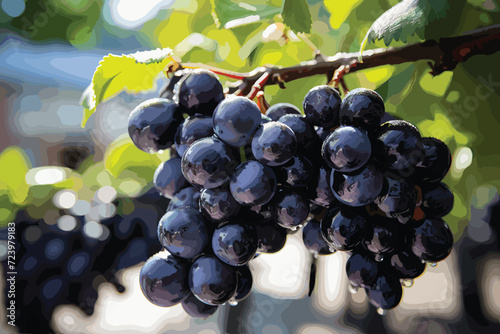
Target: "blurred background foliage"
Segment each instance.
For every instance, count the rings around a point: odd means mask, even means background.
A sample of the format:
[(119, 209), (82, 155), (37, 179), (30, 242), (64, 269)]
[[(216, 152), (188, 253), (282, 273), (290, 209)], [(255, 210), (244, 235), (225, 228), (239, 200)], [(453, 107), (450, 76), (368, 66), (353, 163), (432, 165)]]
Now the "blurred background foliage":
[[(244, 2), (227, 0), (198, 1), (194, 0), (174, 1), (92, 0), (81, 1), (59, 0), (31, 2), (29, 6), (22, 0), (2, 1), (0, 13), (1, 33), (5, 39), (12, 38), (45, 49), (57, 44), (69, 46), (71, 50), (109, 52), (116, 54), (160, 48), (171, 48), (174, 56), (185, 62), (198, 62), (224, 69), (245, 72), (260, 66), (291, 66), (313, 58), (314, 45), (325, 55), (358, 51), (373, 22), (399, 1), (395, 0), (311, 0), (307, 1), (253, 0)], [(452, 170), (445, 180), (455, 194), (455, 207), (447, 219), (456, 236), (460, 235), (470, 220), (470, 205), (484, 205), (498, 189), (500, 172), (499, 153), (495, 146), (500, 128), (499, 115), (494, 109), (500, 104), (499, 90), (500, 74), (497, 65), (500, 54), (489, 56), (477, 56), (458, 66), (456, 70), (432, 77), (425, 61), (394, 66), (388, 65), (349, 74), (345, 77), (348, 88), (365, 87), (377, 90), (385, 100), (388, 112), (416, 124), (424, 136), (434, 136), (444, 141), (450, 147), (454, 158)], [(25, 153), (23, 147), (3, 145), (0, 161), (3, 173), (0, 177), (0, 225), (14, 219), (17, 209), (34, 206), (33, 214), (43, 217), (44, 207), (52, 205), (51, 196), (64, 187), (75, 191), (81, 199), (90, 200), (97, 189), (109, 185), (116, 188), (118, 195), (125, 198), (138, 196), (150, 189), (153, 172), (160, 161), (168, 158), (168, 151), (161, 155), (150, 155), (137, 150), (126, 136), (125, 110), (120, 125), (108, 141), (100, 141), (95, 131), (102, 119), (90, 112), (84, 118), (91, 117), (83, 130), (90, 134), (94, 147), (78, 161), (78, 167), (61, 170), (62, 177), (39, 181), (36, 175), (56, 175), (54, 167), (40, 167), (39, 161)], [(368, 44), (367, 48), (404, 45), (425, 39), (454, 35), (500, 21), (500, 11), (496, 0), (433, 1), (432, 15), (413, 30), (403, 24), (400, 31), (383, 40)], [(144, 91), (154, 96), (169, 79), (162, 72), (166, 60), (138, 67), (133, 58), (108, 57), (99, 70), (108, 71), (107, 78), (113, 77), (112, 85), (105, 81), (96, 102), (113, 98), (123, 87), (128, 94)], [(275, 86), (266, 87), (265, 96), (270, 103), (289, 102), (301, 107), (303, 97), (311, 87), (325, 83), (325, 77), (317, 76), (288, 83), (286, 90)], [(113, 105), (102, 105), (97, 112), (104, 114), (112, 112)], [(31, 179), (25, 177), (33, 168), (39, 172)], [(68, 167), (60, 158), (53, 165)], [(139, 103), (135, 101), (126, 107), (131, 110)], [(420, 1), (420, 6), (429, 6), (430, 1)], [(77, 58), (72, 66), (78, 66)], [(107, 131), (102, 127), (97, 131)]]

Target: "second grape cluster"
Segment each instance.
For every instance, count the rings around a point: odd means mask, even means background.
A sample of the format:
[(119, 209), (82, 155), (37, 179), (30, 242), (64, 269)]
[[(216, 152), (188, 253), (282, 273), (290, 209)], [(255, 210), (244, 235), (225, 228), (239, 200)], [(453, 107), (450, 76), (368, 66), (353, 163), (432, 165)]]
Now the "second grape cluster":
[(383, 100), (375, 91), (361, 88), (351, 91), (342, 100), (337, 90), (325, 85), (312, 88), (303, 99), (303, 113), (292, 104), (282, 103), (271, 106), (263, 115), (256, 103), (244, 97), (223, 95), (223, 87), (213, 73), (200, 69), (178, 71), (160, 97), (140, 104), (130, 115), (129, 134), (139, 149), (149, 152), (171, 149), (171, 158), (160, 165), (154, 175), (155, 188), (171, 201), (158, 226), (158, 237), (165, 250), (149, 259), (142, 268), (140, 277), (143, 294), (154, 304), (165, 307), (180, 303), (190, 316), (205, 318), (213, 314), (222, 303), (234, 304), (248, 296), (252, 286), (252, 274), (247, 264), (260, 253), (275, 253), (283, 248), (288, 234), (301, 227), (305, 246), (316, 255), (327, 255), (339, 250), (350, 254), (345, 271), (353, 288), (364, 288), (371, 303), (381, 310), (393, 309), (402, 299), (402, 285), (411, 285), (412, 280), (423, 273), (427, 263), (433, 264), (448, 257), (453, 245), (453, 235), (442, 217), (452, 210), (453, 194), (442, 181), (451, 166), (451, 154), (446, 144), (435, 138), (424, 138), (412, 123), (396, 119), (385, 112)]

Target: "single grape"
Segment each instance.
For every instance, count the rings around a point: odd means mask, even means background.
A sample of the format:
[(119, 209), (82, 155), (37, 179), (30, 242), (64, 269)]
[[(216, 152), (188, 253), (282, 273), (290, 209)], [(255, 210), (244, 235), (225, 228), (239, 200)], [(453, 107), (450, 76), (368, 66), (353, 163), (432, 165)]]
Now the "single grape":
[(391, 309), (397, 306), (401, 300), (403, 292), (401, 284), (399, 280), (391, 276), (383, 274), (379, 276), (373, 286), (365, 289), (367, 294), (367, 296), (371, 303), (378, 308), (385, 309), (383, 310)]
[(165, 197), (172, 199), (175, 194), (180, 190), (185, 187), (189, 185), (182, 172), (181, 165), (181, 158), (172, 158), (168, 160), (161, 163), (155, 171), (153, 180), (156, 189)]
[(200, 202), (200, 208), (202, 213), (210, 220), (214, 222), (221, 222), (226, 221), (238, 214), (241, 205), (237, 202), (231, 194), (229, 188), (224, 187), (222, 188), (205, 189), (201, 191)]
[(399, 223), (407, 223), (413, 216), (417, 199), (417, 191), (412, 182), (407, 179), (402, 178), (395, 175), (390, 175), (386, 175), (387, 190), (382, 192), (374, 201), (378, 208), (387, 215), (387, 217), (398, 219)]
[(235, 164), (235, 159), (232, 150), (223, 142), (216, 138), (211, 137), (197, 140), (187, 149), (182, 158), (181, 162), (182, 172), (185, 177), (191, 184), (208, 189), (221, 186), (229, 181), (230, 177), (234, 170)]
[(206, 319), (213, 315), (218, 309), (218, 305), (209, 305), (201, 301), (197, 298), (191, 293), (181, 302), (182, 307), (189, 316), (196, 318)]
[(387, 158), (388, 164), (388, 168), (393, 171), (404, 173), (400, 176), (406, 177), (414, 173), (417, 165), (421, 162), (424, 157), (424, 150), (420, 133), (415, 126), (408, 122), (400, 120), (395, 120), (383, 123), (378, 132), (378, 140), (381, 142)]
[(216, 256), (222, 261), (233, 266), (240, 266), (249, 262), (255, 255), (257, 248), (257, 241), (254, 229), (249, 225), (240, 225), (236, 220), (215, 229), (212, 239), (212, 248)]
[(88, 252), (82, 250), (71, 255), (66, 264), (67, 275), (71, 277), (78, 277), (83, 275), (83, 274), (91, 269), (91, 258)]
[(254, 223), (253, 225), (255, 229), (257, 238), (257, 252), (262, 253), (275, 253), (281, 250), (284, 246), (286, 242), (287, 234), (286, 229), (280, 226), (272, 220), (268, 220), (260, 223)]
[(190, 293), (187, 279), (189, 271), (190, 265), (187, 260), (169, 255), (165, 251), (155, 255), (148, 259), (141, 269), (139, 278), (142, 292), (147, 299), (152, 303), (158, 306), (167, 307), (175, 305), (181, 302)]
[(378, 93), (372, 90), (364, 88), (356, 88), (348, 93), (342, 101), (339, 113), (340, 119), (340, 123), (343, 125), (348, 125), (366, 129), (367, 130), (374, 130), (378, 127), (385, 112), (385, 108), (383, 100)]
[(326, 241), (333, 245), (336, 249), (344, 251), (353, 249), (363, 241), (366, 236), (371, 236), (373, 228), (371, 224), (366, 221), (366, 219), (355, 211), (348, 207), (342, 207), (338, 213), (331, 219), (322, 219), (321, 225), (321, 230)]
[(295, 153), (297, 146), (297, 141), (294, 132), (286, 125), (279, 122), (270, 122), (263, 125), (256, 131), (252, 141), (252, 152), (255, 158), (262, 164), (270, 166), (277, 166), (282, 165), (291, 159)]
[(312, 88), (306, 95), (303, 102), (303, 107), (306, 119), (313, 125), (329, 128), (338, 125), (339, 121), (339, 111), (341, 103), (341, 98), (338, 92), (330, 86), (322, 85)]
[(183, 107), (189, 115), (193, 115), (196, 113), (200, 113), (205, 115), (212, 116), (213, 111), (224, 98), (223, 87), (214, 73), (208, 70), (201, 69), (190, 70), (190, 74), (185, 76), (180, 83), (178, 94), (179, 105)]
[(189, 286), (193, 294), (201, 301), (210, 305), (219, 305), (229, 301), (236, 291), (237, 287), (237, 269), (228, 265), (221, 261), (214, 255), (204, 255), (200, 257), (193, 263), (189, 272)]
[(405, 279), (410, 279), (416, 278), (424, 272), (426, 265), (409, 249), (404, 249), (394, 254), (389, 257), (387, 262), (387, 266), (389, 270), (392, 275), (398, 278)]
[(129, 117), (129, 121), (128, 130), (130, 137), (135, 145), (140, 149), (148, 153), (152, 153), (169, 148), (173, 143), (176, 130), (183, 120), (182, 114), (175, 103), (171, 100), (160, 98), (156, 98), (145, 101), (137, 106), (131, 113)]
[(422, 260), (429, 262), (437, 262), (446, 258), (451, 252), (453, 245), (453, 236), (447, 224), (440, 218), (430, 218), (423, 220), (421, 224), (415, 228), (413, 240), (412, 250), (415, 255)]
[(401, 248), (399, 247), (404, 244), (405, 240), (403, 233), (401, 231), (401, 225), (397, 221), (380, 217), (372, 217), (370, 222), (373, 226), (373, 233), (366, 238), (364, 242), (366, 249), (375, 254), (387, 254)]
[(277, 180), (275, 174), (271, 168), (256, 161), (247, 161), (240, 164), (236, 169), (234, 173), (231, 177), (230, 186), (231, 193), (237, 202), (244, 205), (261, 205), (265, 204), (271, 200), (275, 193), (277, 188)]
[(261, 123), (261, 113), (256, 103), (245, 97), (235, 96), (231, 96), (223, 100), (216, 108), (213, 115), (213, 121), (214, 133), (223, 141), (229, 145), (235, 147), (239, 147), (244, 146), (250, 143), (255, 132)]
[(300, 115), (290, 114), (292, 115), (285, 115), (279, 118), (278, 122), (282, 123), (289, 127), (294, 133), (296, 138), (297, 144), (297, 151), (306, 154), (311, 153), (311, 150), (315, 150), (315, 146), (319, 145), (319, 139), (315, 131), (313, 126), (306, 119), (306, 118)]
[(309, 214), (309, 206), (306, 200), (296, 192), (291, 192), (282, 190), (278, 192), (272, 203), (272, 214), (275, 218), (278, 224), (286, 228), (292, 229), (305, 222)]
[(314, 178), (311, 172), (313, 170), (313, 166), (309, 159), (304, 156), (298, 155), (299, 156), (294, 156), (285, 164), (280, 166), (281, 168), (278, 173), (281, 177), (283, 183), (293, 188), (302, 188), (308, 186)]
[(336, 251), (328, 243), (323, 236), (320, 225), (319, 221), (313, 218), (304, 226), (303, 231), (303, 240), (304, 244), (308, 250), (314, 254), (322, 255), (326, 255), (334, 253)]
[(335, 170), (331, 171), (330, 181), (334, 196), (343, 204), (354, 207), (364, 206), (369, 204), (381, 193), (384, 182), (383, 174), (372, 164), (368, 164), (360, 171), (354, 175), (343, 174)]
[(379, 263), (375, 261), (372, 257), (366, 254), (360, 253), (355, 253), (347, 259), (346, 268), (346, 272), (349, 280), (354, 286), (363, 287), (368, 287), (372, 285), (376, 280), (379, 275)]
[(194, 187), (187, 187), (182, 189), (175, 194), (172, 198), (169, 203), (166, 211), (170, 211), (181, 208), (190, 207), (197, 209), (199, 208), (199, 204), (200, 192), (198, 188)]
[(311, 202), (317, 205), (324, 207), (329, 207), (332, 205), (337, 205), (338, 203), (330, 185), (330, 180), (331, 168), (322, 164), (319, 169), (312, 172), (313, 183), (312, 181), (308, 188), (308, 197)]
[(182, 156), (189, 146), (197, 140), (206, 137), (211, 137), (213, 134), (213, 124), (211, 116), (205, 116), (200, 114), (196, 114), (188, 117), (184, 121), (177, 129), (174, 142), (177, 153), (182, 157)]
[(171, 254), (185, 258), (191, 259), (199, 255), (208, 244), (211, 239), (211, 236), (201, 213), (197, 210), (193, 208), (188, 207), (173, 210), (166, 213), (160, 220), (158, 227), (158, 238), (160, 242)]
[(300, 111), (297, 107), (292, 104), (288, 103), (279, 103), (272, 106), (267, 110), (265, 115), (269, 117), (272, 121), (278, 121), (281, 116), (293, 114), (294, 115), (301, 115)]
[(323, 144), (321, 152), (326, 163), (331, 167), (340, 172), (353, 172), (361, 168), (367, 163), (371, 156), (371, 149), (372, 151), (370, 140), (365, 132), (350, 126), (344, 126), (338, 128), (327, 137)]
[(247, 298), (251, 291), (253, 283), (253, 279), (252, 274), (248, 266), (249, 265), (244, 265), (237, 268), (236, 270), (238, 281), (237, 288), (235, 294), (230, 300), (237, 303)]
[(422, 141), (424, 152), (424, 156), (421, 162), (417, 166), (415, 174), (415, 180), (422, 182), (432, 183), (441, 181), (447, 174), (451, 166), (452, 158), (449, 148), (444, 142), (436, 138), (424, 137)]
[(452, 210), (454, 201), (454, 196), (451, 190), (446, 184), (440, 182), (429, 188), (423, 190), (422, 204), (421, 207), (425, 214), (429, 217), (442, 217), (448, 214)]

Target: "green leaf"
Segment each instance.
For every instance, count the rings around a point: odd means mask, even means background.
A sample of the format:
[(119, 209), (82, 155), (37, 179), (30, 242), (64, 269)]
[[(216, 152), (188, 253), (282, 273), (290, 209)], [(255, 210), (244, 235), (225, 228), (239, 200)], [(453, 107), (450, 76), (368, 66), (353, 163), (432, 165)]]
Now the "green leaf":
[(101, 60), (94, 74), (90, 85), (83, 94), (80, 102), (84, 109), (84, 113), (82, 121), (82, 127), (84, 127), (89, 117), (95, 112), (97, 105), (107, 99), (115, 95), (124, 90), (132, 92), (137, 92), (149, 89), (153, 87), (156, 76), (173, 60), (171, 49), (166, 48), (148, 51), (138, 52), (131, 54), (121, 56), (110, 54)]
[(446, 16), (446, 12), (449, 7), (448, 0), (403, 0), (382, 14), (372, 25), (366, 35), (362, 43), (360, 52), (362, 52), (368, 43), (383, 39), (387, 46), (394, 40), (406, 43), (411, 36), (417, 36), (424, 39), (426, 26), (430, 23)]
[(303, 32), (304, 33), (310, 33), (312, 23), (311, 12), (310, 14), (309, 6), (306, 0), (284, 0), (283, 7), (282, 15), (284, 23), (292, 30), (297, 33)]
[(275, 6), (267, 0), (254, 0), (243, 2), (240, 1), (236, 2), (229, 0), (210, 0), (212, 7), (212, 13), (216, 26), (220, 28), (223, 27), (228, 29), (262, 20), (271, 18), (277, 14), (281, 13), (281, 7)]
[(0, 192), (5, 191), (8, 195), (12, 203), (19, 205), (24, 204), (27, 198), (29, 190), (29, 186), (26, 181), (26, 175), (31, 166), (31, 164), (28, 158), (22, 149), (16, 146), (10, 146), (3, 151), (0, 155), (0, 170), (2, 171), (0, 174)]
[(124, 135), (109, 145), (105, 153), (104, 162), (105, 167), (115, 178), (122, 178), (125, 171), (134, 171), (138, 177), (145, 179), (148, 182), (153, 179), (154, 172), (158, 166), (162, 161), (158, 155), (144, 152), (140, 150), (133, 144), (128, 135)]

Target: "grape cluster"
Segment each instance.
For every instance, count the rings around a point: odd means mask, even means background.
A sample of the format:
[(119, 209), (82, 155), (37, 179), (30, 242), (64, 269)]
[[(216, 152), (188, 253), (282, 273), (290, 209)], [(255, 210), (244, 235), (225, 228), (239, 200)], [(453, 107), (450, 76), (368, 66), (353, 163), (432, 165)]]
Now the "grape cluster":
[(304, 98), (303, 113), (292, 104), (282, 103), (270, 107), (264, 115), (254, 102), (245, 97), (222, 95), (222, 86), (215, 75), (205, 70), (182, 70), (176, 74), (159, 98), (143, 102), (131, 113), (129, 131), (133, 142), (141, 149), (148, 152), (170, 149), (171, 158), (160, 165), (154, 175), (155, 188), (171, 201), (158, 226), (158, 238), (165, 251), (150, 258), (143, 266), (140, 276), (142, 292), (152, 303), (165, 307), (181, 304), (190, 316), (205, 318), (215, 313), (219, 305), (227, 303), (233, 305), (247, 297), (252, 287), (252, 275), (247, 264), (260, 253), (274, 253), (283, 248), (288, 234), (302, 227), (304, 245), (316, 256), (331, 254), (338, 250), (350, 252), (351, 256), (345, 267), (352, 286), (365, 288), (370, 301), (380, 309), (394, 308), (402, 298), (402, 284), (422, 274), (426, 262), (434, 263), (444, 259), (451, 251), (453, 240), (451, 232), (441, 217), (449, 212), (453, 204), (453, 193), (441, 182), (451, 165), (450, 151), (444, 143), (434, 138), (422, 138), (417, 128), (406, 121), (396, 120), (385, 112), (383, 100), (375, 91), (360, 88), (353, 90), (342, 99), (337, 90), (325, 85), (312, 88)]

